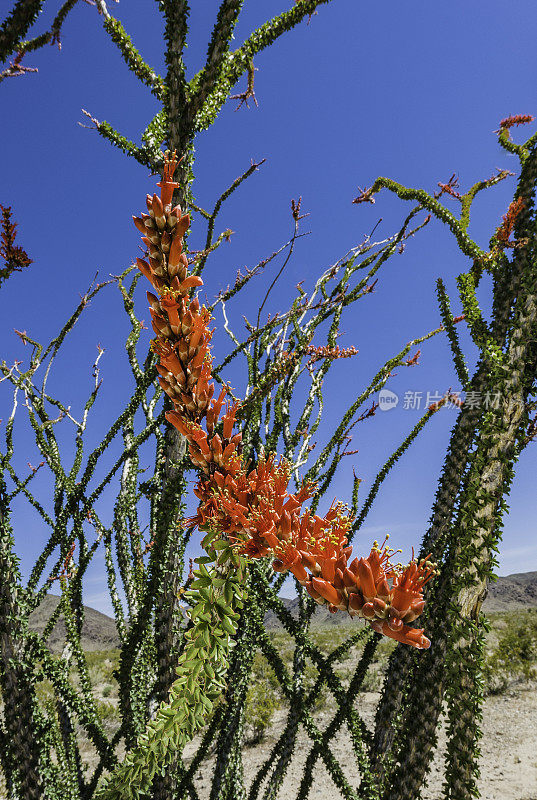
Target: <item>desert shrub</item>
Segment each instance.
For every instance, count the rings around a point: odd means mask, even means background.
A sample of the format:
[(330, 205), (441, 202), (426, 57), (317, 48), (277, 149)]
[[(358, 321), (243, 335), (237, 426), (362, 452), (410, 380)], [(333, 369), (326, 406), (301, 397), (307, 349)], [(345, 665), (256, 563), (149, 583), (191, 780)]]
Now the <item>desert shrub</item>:
[(512, 682), (523, 680), (527, 681), (537, 677), (537, 612), (532, 611), (513, 616), (506, 628), (499, 633), (496, 645), (486, 657), (484, 668), (484, 677), (485, 691), (489, 694), (497, 694), (505, 691)]
[(383, 683), (383, 677), (381, 671), (373, 668), (370, 668), (367, 672), (362, 683), (360, 691), (363, 692), (375, 692), (380, 691)]
[(101, 651), (87, 652), (85, 655), (92, 683), (108, 683), (114, 685), (116, 681), (114, 673), (117, 669), (119, 665), (119, 650), (111, 650), (109, 651)]
[(256, 744), (262, 741), (265, 735), (267, 729), (270, 725), (274, 716), (275, 711), (280, 707), (281, 702), (277, 692), (267, 681), (257, 681), (252, 683), (247, 693), (245, 712), (245, 721), (247, 732), (245, 740), (248, 744)]
[(36, 684), (36, 696), (39, 703), (43, 708), (47, 702), (54, 697), (54, 691), (51, 682), (47, 679), (45, 679)]
[[(332, 626), (324, 628), (313, 628), (310, 633), (310, 637), (319, 650), (327, 655), (342, 644), (346, 640), (356, 633), (357, 629), (356, 625), (342, 625), (340, 626)], [(340, 660), (344, 660), (350, 657), (350, 653), (346, 653)]]
[(117, 723), (119, 724), (120, 719), (118, 710), (114, 704), (110, 702), (96, 698), (95, 701), (96, 710), (99, 718), (103, 723), (107, 723), (111, 725)]
[(255, 653), (252, 669), (252, 679), (261, 683), (266, 684), (274, 690), (278, 691), (280, 686), (279, 682), (273, 670), (270, 666), (265, 657), (260, 653)]

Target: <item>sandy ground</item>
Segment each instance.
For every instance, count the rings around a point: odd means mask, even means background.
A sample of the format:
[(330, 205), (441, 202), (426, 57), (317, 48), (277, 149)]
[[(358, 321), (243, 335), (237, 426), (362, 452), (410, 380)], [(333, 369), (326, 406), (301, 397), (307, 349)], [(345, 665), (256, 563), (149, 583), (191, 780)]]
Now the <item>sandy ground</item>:
[[(481, 771), (479, 786), (482, 800), (537, 800), (537, 684), (528, 684), (511, 689), (503, 695), (488, 697), (484, 703), (482, 727), (484, 734), (481, 744), (482, 753), (480, 761)], [(256, 746), (245, 746), (243, 750), (244, 777), (247, 789), (271, 750), (285, 724), (285, 711), (275, 713), (274, 723), (262, 743)], [(301, 728), (291, 763), (277, 795), (277, 800), (294, 800), (302, 779), (305, 762), (312, 745), (306, 733)], [(357, 788), (359, 783), (353, 757), (349, 734), (344, 726), (332, 741), (331, 749), (351, 786)], [(343, 797), (320, 760), (315, 767), (315, 779), (308, 796), (309, 800), (338, 800)], [(422, 796), (423, 800), (442, 800), (444, 735), (442, 730), (439, 739), (439, 748), (434, 758), (428, 785)], [(213, 755), (200, 768), (195, 777), (195, 784), (201, 800), (209, 800), (214, 760)], [(371, 692), (362, 694), (361, 713), (367, 725), (372, 726), (378, 693)], [(318, 726), (322, 731), (330, 722), (331, 714), (324, 711), (313, 715)], [(198, 736), (184, 750), (185, 763), (189, 764), (199, 742)], [(0, 778), (0, 800), (6, 800), (2, 781)], [(84, 761), (95, 762), (88, 750), (84, 755)]]
[[(481, 769), (479, 788), (483, 800), (537, 800), (537, 686), (526, 685), (500, 696), (487, 698), (484, 705)], [(270, 752), (282, 729), (285, 715), (280, 711), (264, 742), (254, 747), (245, 747), (243, 751), (244, 775), (247, 788)], [(310, 749), (310, 741), (306, 733), (301, 730), (291, 763), (277, 796), (277, 800), (294, 800), (300, 784), (306, 759)], [(344, 727), (332, 742), (332, 751), (338, 760), (351, 786), (358, 787), (349, 734)], [(440, 733), (439, 748), (435, 756), (427, 788), (423, 794), (423, 800), (442, 800), (444, 734)], [(315, 779), (308, 798), (328, 798), (338, 800), (343, 796), (334, 784), (322, 762), (318, 762), (315, 771)], [(214, 756), (199, 769), (195, 781), (201, 800), (207, 800), (210, 792), (210, 780), (214, 763)], [(364, 693), (362, 711), (366, 724), (371, 725), (378, 697), (377, 693)], [(325, 712), (317, 715), (318, 726), (323, 728), (329, 723), (331, 715)], [(185, 750), (185, 760), (188, 764), (197, 744), (195, 739)]]

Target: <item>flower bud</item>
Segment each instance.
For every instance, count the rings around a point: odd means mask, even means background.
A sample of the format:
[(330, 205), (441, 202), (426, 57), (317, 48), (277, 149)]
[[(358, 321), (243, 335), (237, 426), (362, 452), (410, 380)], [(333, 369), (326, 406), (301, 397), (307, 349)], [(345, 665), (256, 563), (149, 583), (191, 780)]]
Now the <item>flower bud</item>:
[(146, 233), (146, 229), (142, 219), (139, 218), (135, 216), (132, 216), (135, 225), (140, 232), (145, 235)]
[(342, 597), (332, 585), (324, 580), (312, 576), (311, 582), (314, 589), (326, 600), (336, 606), (340, 604)]
[(361, 612), (364, 604), (363, 599), (361, 593), (357, 592), (352, 592), (354, 593), (349, 593), (348, 601), (348, 605), (349, 611), (351, 610), (356, 613)]
[(168, 217), (168, 225), (173, 228), (181, 217), (181, 209), (180, 205), (176, 205), (171, 211)]
[(164, 230), (161, 237), (160, 244), (161, 248), (164, 253), (168, 253), (170, 249), (171, 238), (168, 232)]
[(168, 261), (169, 265), (170, 265), (176, 269), (178, 269), (181, 263), (181, 257), (183, 249), (182, 237), (175, 233), (170, 246)]
[(334, 581), (335, 573), (335, 559), (326, 558), (321, 561), (321, 573), (323, 578), (328, 581), (332, 583)]
[(162, 202), (158, 195), (154, 194), (152, 198), (152, 208), (155, 221), (159, 229), (163, 229), (166, 223), (166, 219)]
[(367, 560), (361, 558), (358, 562), (357, 570), (363, 595), (366, 600), (371, 600), (376, 594), (376, 589), (371, 568)]
[(388, 618), (387, 623), (391, 631), (400, 631), (403, 627), (403, 621), (396, 616), (391, 616), (391, 614)]
[(316, 602), (324, 602), (324, 600), (320, 594), (313, 588), (312, 582), (308, 580), (305, 584), (306, 590), (310, 595)]
[(153, 282), (153, 276), (149, 264), (144, 260), (140, 258), (136, 258), (136, 264), (139, 269), (146, 278), (151, 282)]
[(375, 620), (376, 616), (375, 610), (372, 602), (366, 602), (361, 609), (361, 613), (364, 618), (368, 620)]
[(147, 298), (151, 309), (157, 313), (161, 313), (162, 310), (160, 305), (159, 300), (155, 295), (148, 291), (147, 294)]
[(377, 616), (384, 616), (386, 611), (388, 607), (386, 603), (382, 600), (376, 596), (373, 601), (373, 607)]
[(320, 567), (315, 558), (315, 557), (306, 551), (300, 550), (299, 552), (301, 556), (303, 565), (315, 576), (318, 576), (320, 573)]

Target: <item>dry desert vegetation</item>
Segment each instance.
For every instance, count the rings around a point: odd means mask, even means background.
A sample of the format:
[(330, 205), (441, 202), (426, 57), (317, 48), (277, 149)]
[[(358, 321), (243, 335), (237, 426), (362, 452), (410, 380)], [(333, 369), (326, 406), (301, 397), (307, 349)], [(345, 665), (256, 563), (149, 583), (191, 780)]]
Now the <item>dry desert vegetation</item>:
[[(492, 613), (485, 678), (487, 691), (483, 712), (480, 790), (483, 800), (537, 800), (537, 643), (537, 609)], [(256, 653), (251, 688), (248, 695), (244, 746), (242, 751), (245, 783), (248, 787), (275, 745), (286, 723), (287, 710), (276, 678), (265, 658)], [(114, 674), (118, 664), (119, 650), (109, 649), (87, 652), (90, 675), (99, 713), (111, 737), (118, 725), (118, 689)], [(377, 657), (355, 702), (355, 707), (362, 715), (367, 727), (372, 726), (384, 669), (393, 643), (385, 639), (379, 647)], [(291, 800), (296, 796), (311, 743), (306, 732), (301, 727), (291, 763), (277, 796), (278, 800)], [(358, 787), (359, 780), (348, 731), (344, 726), (332, 740), (331, 748), (351, 786)], [(324, 622), (313, 627), (311, 633), (319, 648), (327, 654), (357, 629), (345, 624), (329, 625)], [(443, 761), (445, 738), (442, 730), (423, 800), (441, 800)], [(338, 800), (343, 796), (333, 782), (322, 762), (318, 760), (309, 797)], [(209, 800), (215, 757), (213, 753), (197, 767), (194, 781), (201, 800)], [(335, 709), (332, 695), (324, 688), (312, 710), (316, 724), (323, 731), (329, 723)], [(361, 646), (356, 644), (334, 668), (345, 686), (348, 682), (360, 657)], [(292, 664), (293, 641), (281, 628), (269, 626), (270, 637), (286, 663)], [(78, 731), (88, 775), (96, 763), (96, 754), (82, 733)], [(184, 750), (184, 762), (189, 766), (200, 740), (199, 736)], [(306, 686), (312, 686), (318, 672), (313, 664), (306, 661)], [(41, 703), (51, 696), (51, 687), (44, 681), (39, 688)], [(77, 684), (77, 675), (73, 669), (72, 681)], [(0, 800), (4, 800), (5, 794), (0, 787)]]

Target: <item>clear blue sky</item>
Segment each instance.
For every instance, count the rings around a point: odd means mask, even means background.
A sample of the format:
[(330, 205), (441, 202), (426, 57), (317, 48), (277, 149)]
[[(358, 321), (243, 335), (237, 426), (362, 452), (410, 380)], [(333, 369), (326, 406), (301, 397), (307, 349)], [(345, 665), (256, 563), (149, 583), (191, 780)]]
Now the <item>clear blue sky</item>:
[[(375, 206), (351, 204), (358, 191), (381, 174), (432, 192), (456, 171), (463, 189), (503, 168), (517, 170), (517, 161), (499, 148), (494, 131), (508, 114), (537, 114), (536, 10), (533, 2), (448, 3), (334, 0), (256, 59), (255, 87), (260, 107), (234, 111), (237, 102), (229, 101), (211, 130), (198, 136), (195, 191), (198, 202), (207, 208), (253, 159), (267, 162), (225, 205), (219, 224), (236, 232), (206, 269), (204, 289), (210, 298), (234, 279), (238, 267), (252, 266), (286, 240), (291, 229), (289, 202), (301, 194), (311, 236), (300, 241), (294, 261), (264, 311), (284, 310), (299, 279), (309, 288), (320, 271), (361, 241), (381, 216), (377, 239), (393, 233), (411, 207), (387, 193), (378, 194)], [(155, 184), (145, 170), (91, 131), (79, 127), (82, 107), (137, 140), (158, 106), (146, 89), (128, 72), (94, 9), (81, 2), (70, 15), (63, 29), (61, 53), (51, 46), (25, 59), (40, 72), (2, 82), (1, 203), (13, 206), (21, 242), (35, 262), (1, 288), (1, 358), (9, 362), (29, 356), (12, 329), (24, 330), (43, 342), (53, 337), (99, 270), (100, 279), (121, 272), (137, 254), (139, 238), (131, 220)], [(344, 317), (340, 345), (359, 347), (359, 356), (335, 366), (326, 385), (326, 420), (318, 442), (383, 362), (410, 340), (439, 325), (434, 282), (443, 275), (458, 313), (454, 278), (468, 266), (445, 229), (434, 221), (382, 269), (376, 291)], [(126, 325), (113, 287), (91, 304), (51, 378), (51, 389), (77, 413), (91, 386), (91, 366), (98, 342), (106, 351), (101, 361), (102, 393), (94, 408), (88, 436), (89, 445), (108, 429), (129, 378), (120, 346)], [(455, 411), (443, 409), (384, 483), (354, 551), (368, 550), (371, 540), (389, 532), (406, 557), (425, 531)], [(427, 393), (459, 388), (444, 337), (423, 345), (420, 367), (400, 370), (388, 386), (402, 396), (406, 390), (423, 392), (421, 411), (399, 407), (358, 426), (352, 446), (360, 451), (341, 465), (330, 494), (349, 501), (353, 468), (362, 480), (363, 499), (378, 469), (419, 418)], [(535, 469), (537, 445), (530, 445), (519, 460), (501, 547), (499, 575), (537, 569)], [(123, 22), (139, 50), (155, 69), (163, 71), (161, 20), (156, 3), (121, 3), (109, 7)], [(470, 234), (484, 247), (510, 202), (516, 179), (511, 177), (475, 200)], [(38, 519), (18, 502), (13, 503), (18, 550), (26, 577), (46, 538)], [(202, 65), (218, 2), (193, 3), (187, 63), (190, 76)], [(288, 7), (282, 2), (249, 0), (234, 34), (237, 46), (259, 24)], [(101, 552), (90, 570), (85, 599), (88, 604), (110, 613)], [(241, 312), (255, 316), (255, 301), (263, 296), (278, 267), (273, 264), (255, 285), (247, 300), (230, 309), (230, 319), (242, 336)], [(38, 461), (20, 409), (16, 464)], [(0, 390), (1, 429), (10, 410), (5, 382)], [(243, 387), (243, 373), (236, 369), (227, 376), (236, 389)], [(214, 347), (218, 358), (229, 345), (217, 331)], [(144, 289), (139, 292), (138, 315), (148, 320)], [(47, 29), (50, 10), (36, 23), (35, 32)], [(535, 123), (517, 132), (524, 137), (535, 131)], [(61, 437), (70, 453), (70, 429)], [(487, 286), (480, 293), (486, 306)], [(44, 493), (49, 483), (39, 477)]]

